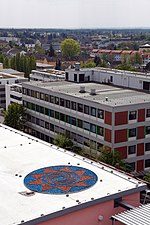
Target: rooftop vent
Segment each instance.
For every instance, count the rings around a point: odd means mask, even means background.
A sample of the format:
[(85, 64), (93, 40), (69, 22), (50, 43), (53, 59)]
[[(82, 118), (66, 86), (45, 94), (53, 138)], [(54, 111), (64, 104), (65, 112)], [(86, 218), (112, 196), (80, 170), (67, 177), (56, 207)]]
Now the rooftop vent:
[(105, 97), (105, 100), (108, 101), (108, 97)]
[(75, 63), (75, 70), (78, 71), (80, 70), (80, 63)]
[(85, 93), (85, 86), (80, 86), (80, 91), (78, 92), (82, 93)]
[(96, 89), (91, 89), (90, 95), (96, 95)]

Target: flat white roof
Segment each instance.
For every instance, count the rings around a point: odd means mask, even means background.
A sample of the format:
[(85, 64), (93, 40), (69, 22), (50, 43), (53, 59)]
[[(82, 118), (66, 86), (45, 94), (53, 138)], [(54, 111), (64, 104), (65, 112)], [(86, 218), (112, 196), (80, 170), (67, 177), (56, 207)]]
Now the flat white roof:
[[(93, 162), (91, 164), (91, 160), (87, 159), (73, 153), (49, 144), (31, 136), (18, 131), (1, 124), (0, 127), (0, 222), (2, 225), (21, 224), (21, 221), (27, 222), (39, 218), (43, 215), (56, 215), (61, 212), (67, 213), (68, 209), (73, 211), (77, 210), (85, 207), (117, 198), (121, 196), (131, 194), (146, 189), (146, 185), (126, 175), (99, 163)], [(23, 194), (27, 192), (30, 193), (30, 191), (24, 184), (24, 178), (31, 172), (44, 167), (57, 166), (59, 165), (69, 165), (81, 167), (90, 170), (96, 174), (98, 178), (97, 182), (91, 187), (83, 191), (73, 193), (68, 196), (65, 194), (44, 194), (36, 192), (27, 196)], [(31, 224), (38, 224), (35, 222)]]

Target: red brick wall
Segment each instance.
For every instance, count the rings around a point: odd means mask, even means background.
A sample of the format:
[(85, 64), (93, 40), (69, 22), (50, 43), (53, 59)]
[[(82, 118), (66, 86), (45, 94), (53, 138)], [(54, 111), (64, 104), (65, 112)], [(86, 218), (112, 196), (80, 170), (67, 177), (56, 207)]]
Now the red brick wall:
[(145, 121), (145, 109), (139, 109), (138, 112), (138, 122), (142, 122)]
[(127, 157), (127, 146), (122, 146), (124, 147), (115, 148), (115, 150), (117, 150), (120, 154), (122, 158), (122, 159), (126, 159)]
[(108, 129), (105, 129), (105, 133), (104, 140), (111, 143), (112, 133), (112, 131)]
[(119, 112), (115, 113), (115, 123), (116, 127), (118, 125), (128, 124), (128, 112), (127, 111), (125, 112)]
[(127, 129), (123, 129), (121, 130), (116, 130), (115, 133), (115, 143), (126, 142), (127, 140)]
[(104, 122), (109, 125), (112, 125), (112, 113), (107, 111), (105, 111), (105, 117), (103, 118), (105, 118)]
[(144, 143), (139, 143), (141, 144), (137, 144), (137, 156), (145, 155), (144, 154)]
[(142, 127), (138, 127), (137, 132), (138, 130), (137, 138), (140, 139), (144, 138), (145, 136), (145, 130), (144, 126), (140, 126)]
[(137, 163), (137, 172), (143, 171), (144, 169), (144, 160), (138, 160)]

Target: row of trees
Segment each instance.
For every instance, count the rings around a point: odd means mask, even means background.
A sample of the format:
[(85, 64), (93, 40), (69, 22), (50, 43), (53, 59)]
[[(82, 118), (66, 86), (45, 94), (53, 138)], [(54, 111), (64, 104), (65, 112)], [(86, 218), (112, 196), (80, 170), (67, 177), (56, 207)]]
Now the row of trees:
[(16, 56), (10, 58), (6, 56), (5, 56), (2, 54), (0, 54), (0, 62), (3, 63), (4, 68), (11, 68), (25, 73), (25, 77), (28, 77), (31, 72), (31, 70), (36, 69), (36, 61), (35, 57), (31, 55), (32, 56), (28, 56), (18, 53), (17, 52)]

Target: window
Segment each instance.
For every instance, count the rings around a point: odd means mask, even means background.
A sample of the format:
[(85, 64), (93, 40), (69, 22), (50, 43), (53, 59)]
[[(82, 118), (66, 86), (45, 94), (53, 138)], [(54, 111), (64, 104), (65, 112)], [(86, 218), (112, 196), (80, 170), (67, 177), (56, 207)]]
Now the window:
[(84, 137), (84, 145), (89, 147), (90, 144), (90, 140)]
[(33, 103), (31, 103), (31, 109), (34, 110), (35, 110), (35, 104)]
[(136, 118), (136, 111), (130, 111), (129, 114), (129, 120), (135, 120)]
[(130, 167), (131, 171), (135, 171), (135, 162), (131, 162), (133, 163), (128, 163), (129, 167)]
[(66, 72), (65, 75), (66, 80), (68, 80), (68, 72)]
[(55, 104), (58, 105), (59, 105), (59, 98), (57, 97), (55, 97)]
[(34, 92), (35, 91), (31, 90), (31, 97), (34, 97)]
[(35, 98), (39, 99), (39, 92), (35, 92)]
[(98, 110), (97, 114), (98, 113), (97, 117), (101, 119), (104, 119), (104, 110), (98, 109)]
[(71, 108), (72, 110), (76, 110), (76, 102), (71, 102)]
[(97, 126), (97, 134), (101, 136), (104, 136), (104, 128), (103, 127)]
[(79, 119), (78, 120), (78, 126), (79, 128), (83, 128), (83, 121)]
[(128, 149), (128, 155), (135, 154), (136, 152), (136, 145), (132, 145), (134, 146), (129, 146)]
[(77, 82), (77, 74), (74, 74), (74, 82)]
[(78, 104), (78, 110), (79, 112), (83, 112), (83, 105), (79, 103)]
[(146, 117), (150, 117), (150, 109), (147, 109), (146, 112)]
[(70, 101), (68, 100), (66, 100), (66, 108), (70, 108)]
[(62, 113), (60, 113), (60, 120), (64, 122), (65, 122), (65, 115)]
[(76, 126), (76, 118), (72, 117), (71, 118), (71, 124), (74, 126)]
[(50, 103), (54, 103), (54, 96), (50, 96)]
[(50, 110), (50, 117), (54, 118), (54, 110)]
[(40, 108), (39, 105), (36, 105), (36, 112), (40, 112)]
[(150, 143), (146, 143), (145, 146), (145, 151), (150, 151)]
[(145, 160), (145, 168), (146, 168), (150, 167), (150, 159), (146, 159), (148, 160)]
[(40, 106), (40, 113), (44, 114), (44, 107)]
[(58, 119), (59, 121), (59, 112), (56, 112), (55, 110), (55, 119)]
[(64, 103), (65, 103), (64, 99), (60, 98), (60, 106), (63, 106), (64, 108)]
[(27, 89), (27, 96), (30, 96), (31, 94), (31, 90)]
[(131, 128), (133, 129), (129, 129), (129, 137), (136, 137), (136, 128)]
[(90, 129), (90, 124), (88, 122), (84, 122), (84, 129), (89, 131)]
[(92, 116), (96, 116), (96, 108), (92, 107), (91, 108), (91, 114)]
[(50, 124), (50, 131), (53, 131), (54, 133), (54, 125), (52, 124)]
[(36, 119), (36, 124), (39, 125), (40, 123), (40, 121), (37, 117)]
[(84, 112), (85, 114), (89, 114), (89, 106), (85, 105), (84, 106)]
[(43, 100), (44, 100), (44, 94), (42, 93), (40, 93), (40, 99)]
[(146, 135), (149, 134), (150, 134), (150, 126), (146, 126)]
[(45, 120), (40, 120), (40, 126), (43, 127), (45, 126), (44, 121)]
[(69, 123), (70, 125), (70, 116), (66, 115), (66, 123)]
[(45, 94), (45, 101), (48, 102), (49, 102), (49, 95), (47, 94)]
[(113, 76), (110, 76), (110, 82), (113, 82)]
[(96, 133), (96, 125), (92, 124), (90, 124), (90, 130), (92, 133)]
[(45, 122), (45, 128), (49, 130), (49, 123), (47, 122)]
[(25, 88), (23, 88), (23, 94), (26, 95), (26, 93), (27, 93)]
[(45, 115), (49, 116), (50, 114), (50, 110), (47, 108), (45, 108)]

